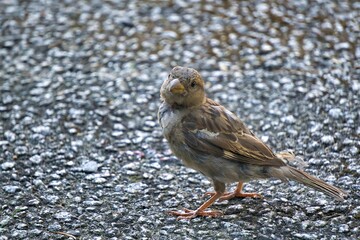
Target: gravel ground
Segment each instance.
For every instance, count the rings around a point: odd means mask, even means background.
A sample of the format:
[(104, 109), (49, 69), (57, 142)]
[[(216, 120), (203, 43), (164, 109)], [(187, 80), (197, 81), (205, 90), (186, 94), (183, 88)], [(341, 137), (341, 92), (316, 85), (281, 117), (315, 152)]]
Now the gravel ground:
[[(356, 1), (305, 1), (196, 1), (113, 1), (87, 0), (41, 1), (1, 0), (0, 6), (0, 239), (258, 239), (360, 239), (360, 232), (360, 80), (360, 4)], [(156, 114), (159, 103), (159, 87), (174, 65), (183, 65), (197, 68), (206, 80), (208, 95), (238, 114), (256, 133), (276, 151), (292, 149), (308, 163), (307, 171), (349, 192), (350, 198), (340, 203), (296, 183), (282, 183), (276, 180), (253, 181), (244, 190), (262, 193), (265, 199), (239, 199), (215, 204), (213, 208), (224, 210), (225, 216), (216, 219), (198, 218), (189, 221), (176, 221), (174, 217), (167, 215), (168, 210), (197, 207), (206, 199), (201, 196), (212, 187), (209, 181), (199, 174), (182, 166), (181, 162), (172, 156), (157, 124)]]

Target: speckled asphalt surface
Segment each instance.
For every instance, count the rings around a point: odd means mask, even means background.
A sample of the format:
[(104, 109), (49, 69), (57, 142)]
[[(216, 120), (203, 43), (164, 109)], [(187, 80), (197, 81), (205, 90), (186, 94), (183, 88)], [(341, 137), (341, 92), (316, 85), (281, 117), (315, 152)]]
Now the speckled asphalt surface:
[[(37, 1), (1, 0), (0, 8), (0, 239), (272, 239), (360, 239), (360, 232), (360, 94), (360, 24), (360, 4), (355, 1), (206, 1), (84, 1)], [(168, 210), (197, 207), (206, 199), (201, 196), (212, 188), (211, 183), (199, 174), (182, 166), (181, 162), (172, 156), (157, 124), (156, 114), (159, 103), (159, 86), (174, 65), (184, 65), (198, 69), (206, 81), (208, 95), (238, 114), (250, 128), (276, 151), (292, 149), (308, 163), (307, 171), (349, 192), (350, 198), (340, 203), (299, 184), (268, 180), (250, 182), (244, 190), (260, 192), (265, 199), (238, 199), (216, 204), (212, 207), (224, 211), (225, 215), (217, 219), (197, 218), (190, 221), (177, 221), (166, 213)]]

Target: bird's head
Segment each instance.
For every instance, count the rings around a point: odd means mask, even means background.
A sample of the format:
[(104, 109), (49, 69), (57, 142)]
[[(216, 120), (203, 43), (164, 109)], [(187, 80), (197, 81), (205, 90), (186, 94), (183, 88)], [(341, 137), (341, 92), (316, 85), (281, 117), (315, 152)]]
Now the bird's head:
[(164, 82), (161, 87), (160, 93), (161, 97), (165, 102), (171, 106), (178, 107), (190, 107), (197, 106), (201, 104), (205, 101), (205, 97), (204, 82), (200, 75), (195, 69), (177, 66), (172, 69), (167, 78)]

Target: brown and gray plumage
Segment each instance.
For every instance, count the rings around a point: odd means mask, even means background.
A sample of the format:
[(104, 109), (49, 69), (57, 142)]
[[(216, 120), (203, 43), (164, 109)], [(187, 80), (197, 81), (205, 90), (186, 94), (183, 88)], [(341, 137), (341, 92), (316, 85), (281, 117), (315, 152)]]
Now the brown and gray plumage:
[[(162, 102), (158, 114), (159, 122), (163, 130), (163, 135), (167, 140), (173, 153), (183, 161), (185, 165), (200, 172), (212, 180), (215, 192), (207, 194), (212, 197), (196, 210), (172, 211), (170, 213), (181, 218), (190, 219), (197, 216), (218, 216), (222, 214), (219, 210), (205, 210), (216, 200), (223, 200), (235, 197), (262, 197), (256, 193), (242, 193), (243, 183), (254, 179), (277, 178), (284, 181), (294, 180), (320, 191), (338, 200), (344, 200), (347, 194), (343, 191), (305, 172), (288, 165), (286, 159), (290, 159), (289, 155), (274, 154), (271, 149), (251, 132), (237, 116), (216, 102), (206, 97), (204, 87), (204, 81), (196, 70), (179, 66), (173, 68), (161, 87), (160, 93)], [(231, 193), (225, 193), (226, 183), (238, 182), (236, 190)]]

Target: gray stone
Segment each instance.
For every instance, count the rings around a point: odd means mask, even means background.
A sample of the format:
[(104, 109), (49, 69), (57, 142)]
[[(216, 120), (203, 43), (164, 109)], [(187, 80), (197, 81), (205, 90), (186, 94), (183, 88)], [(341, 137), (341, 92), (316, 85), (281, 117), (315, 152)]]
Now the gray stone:
[(2, 171), (3, 170), (7, 170), (11, 169), (15, 166), (15, 162), (13, 161), (11, 162), (5, 162), (1, 164)]
[(86, 161), (82, 163), (81, 168), (82, 171), (89, 173), (97, 172), (98, 170), (99, 164), (98, 166), (97, 162), (93, 161)]
[(18, 186), (10, 185), (6, 185), (2, 187), (3, 190), (8, 193), (14, 193), (19, 191), (22, 189)]
[(29, 160), (34, 164), (40, 164), (42, 161), (42, 157), (39, 155), (35, 155), (31, 157), (30, 158)]
[(333, 141), (335, 141), (333, 136), (327, 135), (326, 135), (321, 138), (321, 142), (325, 144), (331, 144), (335, 142)]
[(343, 113), (342, 113), (341, 109), (337, 108), (334, 108), (329, 110), (329, 114), (332, 118), (336, 119), (340, 119), (338, 118), (342, 117)]

